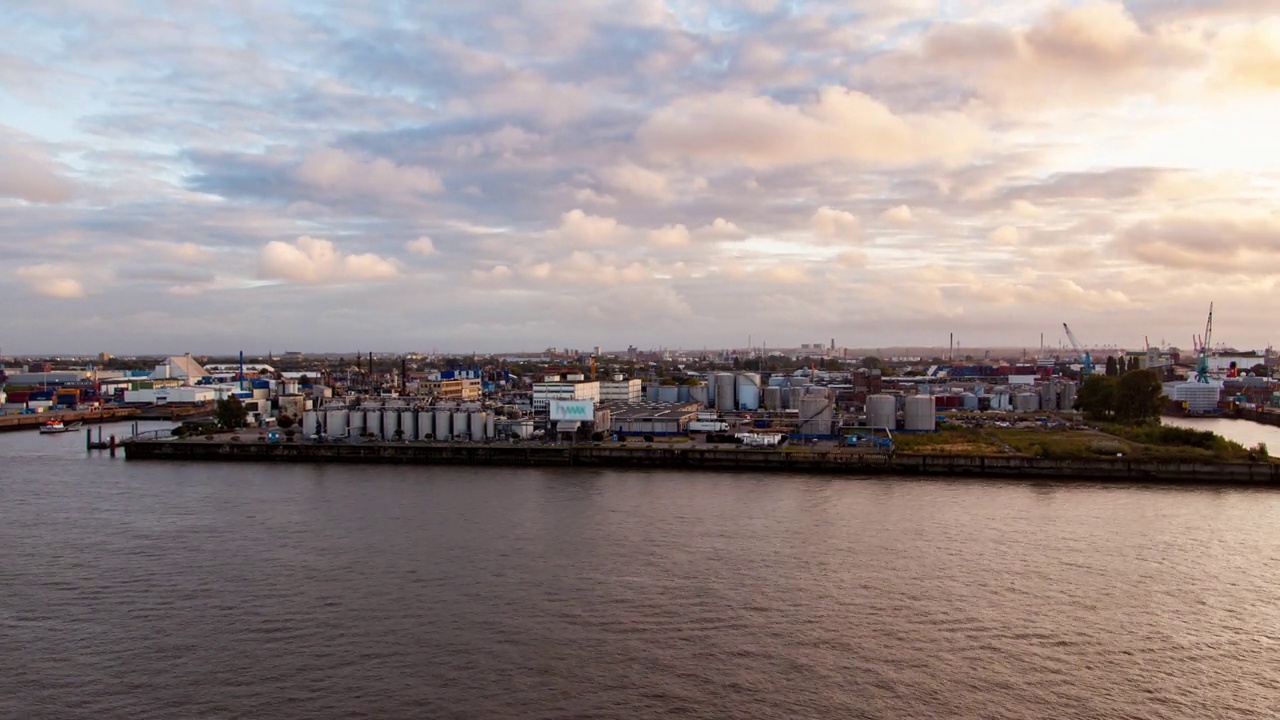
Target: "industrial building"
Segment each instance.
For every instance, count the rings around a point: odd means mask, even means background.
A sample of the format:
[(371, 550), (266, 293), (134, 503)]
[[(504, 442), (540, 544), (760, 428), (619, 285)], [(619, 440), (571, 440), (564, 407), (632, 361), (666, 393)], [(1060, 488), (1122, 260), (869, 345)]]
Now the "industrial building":
[(549, 406), (551, 399), (566, 400), (587, 400), (598, 403), (601, 399), (601, 383), (597, 381), (586, 381), (582, 375), (570, 375), (562, 379), (558, 376), (547, 376), (544, 381), (533, 384), (532, 399), (532, 407), (535, 412), (545, 412)]
[(700, 407), (699, 403), (667, 403), (647, 401), (629, 403), (611, 402), (603, 406), (610, 414), (610, 431), (622, 435), (675, 435), (687, 433), (689, 424), (697, 418)]

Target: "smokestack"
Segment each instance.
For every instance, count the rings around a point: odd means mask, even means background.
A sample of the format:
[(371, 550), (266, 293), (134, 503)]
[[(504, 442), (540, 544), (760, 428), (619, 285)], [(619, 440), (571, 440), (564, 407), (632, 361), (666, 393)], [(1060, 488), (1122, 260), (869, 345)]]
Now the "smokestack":
[(244, 354), (242, 350), (239, 353), (239, 384), (240, 390), (244, 390), (245, 371), (244, 368)]
[(401, 378), (401, 388), (402, 394), (407, 394), (407, 357), (402, 357)]

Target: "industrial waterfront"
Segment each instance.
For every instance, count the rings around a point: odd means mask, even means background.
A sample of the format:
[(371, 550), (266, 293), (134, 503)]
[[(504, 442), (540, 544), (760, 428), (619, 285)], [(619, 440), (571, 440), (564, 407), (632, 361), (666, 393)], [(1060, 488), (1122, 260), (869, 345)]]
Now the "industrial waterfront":
[(0, 562), (0, 642), (25, 651), (0, 656), (0, 715), (19, 717), (256, 717), (619, 718), (671, 714), (694, 718), (784, 717), (951, 718), (1265, 718), (1280, 690), (1272, 669), (1280, 662), (1279, 561), (1280, 494), (1264, 490), (1023, 481), (959, 482), (863, 477), (848, 482), (781, 474), (579, 469), (140, 463), (84, 451), (80, 436), (40, 436), (36, 432), (0, 434)]

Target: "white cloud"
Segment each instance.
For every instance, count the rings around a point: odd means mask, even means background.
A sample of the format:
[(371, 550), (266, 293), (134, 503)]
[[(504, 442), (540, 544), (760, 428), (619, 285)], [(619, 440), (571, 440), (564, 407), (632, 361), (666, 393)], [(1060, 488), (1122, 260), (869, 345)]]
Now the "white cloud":
[(64, 174), (65, 170), (26, 138), (0, 124), (0, 197), (9, 197), (36, 203), (61, 203), (70, 200), (75, 193), (75, 186)]
[(1021, 239), (1021, 235), (1017, 227), (1006, 225), (993, 230), (988, 236), (991, 241), (997, 245), (1002, 246), (1010, 246), (1017, 245)]
[(29, 290), (41, 296), (60, 299), (72, 299), (84, 297), (86, 293), (81, 281), (69, 276), (70, 271), (68, 268), (51, 264), (38, 264), (16, 268), (14, 273), (17, 278), (25, 282)]
[(651, 242), (655, 245), (663, 247), (682, 247), (690, 244), (690, 234), (687, 228), (682, 224), (669, 225), (659, 229), (650, 231), (649, 236)]
[(661, 200), (667, 200), (672, 196), (667, 180), (662, 174), (628, 161), (623, 162), (600, 170), (601, 178), (613, 188), (623, 190), (638, 196)]
[(327, 195), (355, 194), (365, 196), (406, 197), (439, 193), (445, 188), (437, 173), (425, 167), (399, 165), (385, 158), (365, 159), (341, 149), (324, 149), (310, 154), (293, 170), (292, 175), (298, 181)]
[(571, 246), (607, 245), (617, 241), (627, 234), (627, 229), (623, 227), (613, 218), (590, 215), (579, 209), (574, 209), (563, 214), (556, 235)]
[(434, 255), (437, 251), (433, 242), (428, 236), (421, 236), (415, 240), (406, 242), (404, 247), (410, 252), (418, 255), (427, 256)]
[(855, 239), (861, 234), (860, 225), (856, 217), (851, 213), (826, 206), (823, 206), (814, 212), (811, 218), (811, 223), (817, 234), (823, 237), (833, 239)]
[(274, 240), (262, 248), (259, 255), (259, 275), (264, 278), (289, 280), (306, 283), (318, 283), (394, 279), (399, 273), (395, 262), (370, 253), (360, 254), (349, 254), (339, 251), (331, 241), (302, 235), (292, 244)]
[(886, 221), (900, 225), (907, 225), (912, 223), (915, 219), (911, 209), (908, 205), (902, 204), (890, 208), (881, 213), (881, 218)]

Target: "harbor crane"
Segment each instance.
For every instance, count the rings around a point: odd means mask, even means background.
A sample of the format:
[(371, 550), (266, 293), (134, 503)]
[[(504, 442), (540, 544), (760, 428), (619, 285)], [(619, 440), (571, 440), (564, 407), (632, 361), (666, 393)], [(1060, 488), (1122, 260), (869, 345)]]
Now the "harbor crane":
[(1210, 345), (1212, 328), (1213, 304), (1211, 301), (1204, 336), (1198, 340), (1198, 356), (1196, 373), (1195, 378), (1198, 383), (1209, 383), (1209, 368), (1208, 349)]
[(1087, 376), (1093, 373), (1094, 369), (1094, 364), (1090, 353), (1084, 349), (1065, 321), (1063, 327), (1068, 338), (1077, 354), (1082, 366), (1081, 376)]

